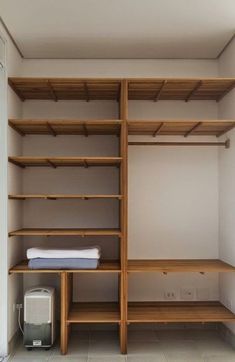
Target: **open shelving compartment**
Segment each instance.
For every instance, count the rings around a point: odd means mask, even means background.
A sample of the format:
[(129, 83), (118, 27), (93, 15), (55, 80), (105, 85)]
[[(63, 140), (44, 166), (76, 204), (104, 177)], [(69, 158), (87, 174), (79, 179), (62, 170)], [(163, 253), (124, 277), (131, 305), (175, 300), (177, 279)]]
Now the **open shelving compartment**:
[[(11, 192), (8, 199), (12, 202), (20, 201), (25, 204), (33, 202), (36, 210), (38, 201), (46, 204), (54, 201), (79, 202), (103, 200), (112, 200), (119, 203), (119, 228), (103, 228), (81, 227), (75, 228), (35, 227), (10, 230), (9, 236), (38, 237), (100, 237), (115, 237), (119, 242), (119, 260), (102, 260), (97, 270), (35, 270), (29, 269), (25, 260), (12, 267), (9, 272), (13, 274), (55, 273), (60, 275), (61, 287), (60, 295), (61, 303), (61, 353), (66, 355), (68, 346), (69, 328), (73, 323), (114, 323), (120, 326), (120, 348), (122, 353), (127, 353), (127, 327), (129, 323), (192, 322), (218, 322), (235, 321), (235, 315), (218, 301), (181, 301), (177, 302), (157, 301), (128, 301), (128, 279), (130, 275), (138, 273), (206, 273), (235, 272), (235, 267), (217, 259), (140, 259), (128, 260), (127, 247), (128, 213), (127, 206), (128, 140), (130, 146), (147, 145), (158, 146), (222, 146), (229, 149), (229, 141), (221, 141), (217, 139), (235, 127), (235, 120), (206, 120), (189, 119), (175, 120), (157, 119), (153, 121), (129, 119), (128, 114), (129, 101), (150, 101), (173, 100), (189, 102), (196, 100), (211, 100), (219, 102), (227, 93), (235, 87), (235, 78), (195, 78), (109, 79), (43, 78), (10, 78), (8, 83), (23, 102), (42, 100), (57, 102), (64, 100), (80, 101), (107, 100), (119, 102), (119, 119), (85, 119), (80, 120), (43, 118), (9, 119), (9, 127), (24, 139), (35, 134), (41, 139), (49, 135), (52, 143), (59, 137), (72, 136), (90, 137), (101, 135), (119, 137), (119, 157), (93, 156), (31, 156), (9, 156), (9, 162), (21, 169), (48, 169), (52, 172), (65, 167), (82, 167), (86, 169), (104, 167), (119, 168), (119, 190), (115, 193), (99, 193), (75, 192), (62, 193), (48, 191), (44, 192)], [(106, 273), (117, 275), (119, 279), (119, 300), (114, 302), (85, 302), (74, 303), (72, 299), (73, 279), (81, 273), (99, 275)], [(142, 142), (129, 140), (128, 136), (151, 136), (151, 140)], [(181, 136), (181, 142), (169, 141), (171, 136)], [(167, 141), (156, 141), (157, 136), (167, 136)], [(213, 141), (204, 141), (204, 136), (213, 137)], [(191, 139), (196, 135), (197, 141)], [(51, 243), (49, 238), (47, 244)]]

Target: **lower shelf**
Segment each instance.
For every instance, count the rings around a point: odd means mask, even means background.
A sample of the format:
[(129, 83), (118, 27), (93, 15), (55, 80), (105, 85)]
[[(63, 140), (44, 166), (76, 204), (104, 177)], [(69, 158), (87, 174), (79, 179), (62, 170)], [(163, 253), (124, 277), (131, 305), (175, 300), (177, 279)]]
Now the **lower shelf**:
[(235, 322), (235, 315), (218, 301), (209, 301), (205, 302), (130, 302), (128, 305), (128, 323), (140, 323), (163, 322), (224, 322), (228, 321)]
[(67, 322), (72, 323), (120, 323), (120, 316), (119, 305), (118, 303), (104, 302), (89, 302), (87, 303), (72, 303), (69, 313), (68, 317)]

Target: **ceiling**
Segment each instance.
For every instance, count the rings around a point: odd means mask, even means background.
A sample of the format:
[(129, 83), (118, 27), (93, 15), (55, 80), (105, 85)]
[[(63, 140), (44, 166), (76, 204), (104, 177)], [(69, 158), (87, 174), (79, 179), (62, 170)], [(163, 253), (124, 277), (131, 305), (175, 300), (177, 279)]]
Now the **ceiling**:
[(1, 17), (11, 35), (24, 58), (216, 58), (234, 34), (235, 28), (235, 0), (84, 0), (0, 0)]

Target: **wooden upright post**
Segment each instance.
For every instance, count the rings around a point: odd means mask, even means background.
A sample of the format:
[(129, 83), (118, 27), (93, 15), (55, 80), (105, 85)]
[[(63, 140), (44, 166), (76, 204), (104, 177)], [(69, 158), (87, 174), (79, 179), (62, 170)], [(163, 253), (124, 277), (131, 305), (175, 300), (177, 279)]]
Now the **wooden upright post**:
[(120, 282), (120, 311), (121, 315), (120, 332), (120, 343), (121, 353), (126, 354), (127, 352), (127, 309), (128, 295), (127, 272), (127, 203), (128, 181), (127, 168), (128, 156), (127, 152), (128, 148), (128, 131), (127, 127), (128, 109), (128, 82), (125, 80), (123, 80), (121, 85), (120, 104), (120, 118), (122, 122), (120, 140), (120, 155), (123, 160), (120, 169), (120, 192), (122, 196), (120, 211), (120, 226), (121, 230), (120, 251), (121, 271)]
[(60, 335), (61, 341), (61, 354), (67, 354), (68, 344), (68, 323), (67, 323), (70, 304), (71, 298), (70, 300), (71, 293), (69, 280), (70, 280), (68, 272), (62, 272), (61, 275), (61, 337)]

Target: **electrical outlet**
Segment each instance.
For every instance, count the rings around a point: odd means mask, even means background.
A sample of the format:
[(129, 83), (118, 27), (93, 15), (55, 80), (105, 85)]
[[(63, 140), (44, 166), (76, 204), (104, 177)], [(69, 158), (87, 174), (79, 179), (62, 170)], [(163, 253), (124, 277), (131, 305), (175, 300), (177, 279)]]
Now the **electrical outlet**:
[(164, 295), (165, 300), (176, 300), (176, 291), (172, 290), (168, 290), (170, 291), (166, 291), (165, 290)]
[(17, 310), (22, 309), (23, 306), (22, 303), (18, 303), (17, 302), (16, 307)]
[(183, 300), (192, 300), (194, 299), (194, 295), (195, 293), (194, 288), (182, 288), (180, 292), (181, 298)]

